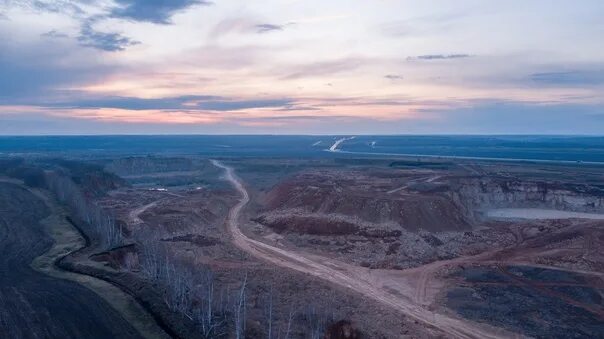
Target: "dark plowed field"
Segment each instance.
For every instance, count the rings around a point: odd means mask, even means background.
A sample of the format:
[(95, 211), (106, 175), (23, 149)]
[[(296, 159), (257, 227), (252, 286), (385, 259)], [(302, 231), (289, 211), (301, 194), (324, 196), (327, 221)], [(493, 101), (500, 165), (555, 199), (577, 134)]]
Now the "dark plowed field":
[(92, 291), (74, 282), (53, 278), (34, 271), (29, 265), (34, 258), (42, 254), (52, 246), (52, 240), (44, 231), (39, 221), (47, 216), (49, 212), (43, 201), (28, 191), (14, 184), (0, 183), (0, 338), (140, 338), (138, 332), (128, 323), (108, 304)]

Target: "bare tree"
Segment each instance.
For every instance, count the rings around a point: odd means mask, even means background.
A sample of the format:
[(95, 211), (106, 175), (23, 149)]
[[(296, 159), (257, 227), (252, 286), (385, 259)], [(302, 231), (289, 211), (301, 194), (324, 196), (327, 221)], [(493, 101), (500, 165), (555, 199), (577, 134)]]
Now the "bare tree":
[(308, 334), (311, 339), (320, 339), (323, 335), (327, 326), (330, 321), (325, 313), (316, 305), (308, 305), (305, 309), (304, 318), (306, 322), (306, 327), (309, 331)]
[(283, 337), (285, 339), (289, 339), (291, 334), (291, 330), (296, 311), (295, 310), (294, 303), (290, 304), (290, 305), (285, 333)]
[(223, 326), (225, 321), (222, 300), (223, 292), (217, 304), (214, 297), (214, 275), (209, 269), (202, 273), (202, 279), (199, 290), (198, 296), (199, 307), (197, 311), (197, 322), (200, 327), (202, 336), (205, 338), (213, 338), (221, 336), (224, 334), (220, 331)]
[(247, 274), (246, 272), (244, 279), (238, 292), (234, 307), (234, 323), (235, 333), (236, 339), (241, 339), (245, 337), (246, 323), (246, 314), (245, 310), (246, 306), (246, 296)]
[(138, 254), (129, 252), (125, 254), (124, 261), (124, 265), (126, 270), (129, 271), (134, 271), (139, 265)]
[(274, 290), (272, 282), (271, 284), (268, 293), (265, 308), (265, 316), (267, 323), (267, 337), (268, 339), (272, 339), (273, 335), (273, 306)]
[[(150, 239), (152, 234), (144, 235), (141, 241), (142, 252), (141, 269), (142, 274), (156, 284), (163, 291), (164, 301), (172, 311), (178, 313), (187, 318), (194, 321), (199, 327), (201, 335), (205, 338), (216, 338), (222, 336), (226, 320), (225, 297), (226, 293), (221, 288), (218, 300), (216, 296), (213, 272), (209, 268), (196, 266), (194, 271), (202, 273), (194, 275), (192, 269), (183, 262), (170, 255), (169, 251), (157, 240)], [(236, 295), (240, 295), (241, 291), (239, 289)], [(243, 323), (243, 314), (240, 323)]]
[(85, 222), (88, 228), (87, 230), (91, 235), (99, 240), (100, 244), (105, 250), (120, 245), (123, 241), (121, 227), (116, 224), (115, 218), (93, 202), (87, 199), (76, 184), (67, 175), (55, 172), (51, 172), (46, 174), (46, 180), (47, 186), (57, 197), (59, 201), (67, 205), (75, 215), (79, 219)]
[(180, 313), (192, 320), (193, 318), (190, 312), (191, 308), (193, 287), (192, 289), (193, 280), (192, 275), (189, 269), (183, 265), (177, 262), (171, 261), (166, 257), (163, 267), (163, 283), (165, 287), (164, 296), (165, 301), (172, 311)]
[(160, 278), (163, 262), (165, 255), (163, 249), (157, 241), (152, 240), (148, 240), (143, 244), (141, 244), (142, 250), (142, 254), (141, 271), (143, 275), (153, 282), (158, 282)]

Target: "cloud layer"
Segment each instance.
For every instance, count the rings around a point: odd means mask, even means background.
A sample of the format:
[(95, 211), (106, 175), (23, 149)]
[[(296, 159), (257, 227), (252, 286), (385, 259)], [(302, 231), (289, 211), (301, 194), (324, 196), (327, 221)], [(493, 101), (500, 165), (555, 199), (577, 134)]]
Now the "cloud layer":
[(154, 133), (382, 133), (595, 133), (604, 129), (604, 47), (601, 43), (604, 2), (585, 0), (581, 6), (561, 3), (545, 6), (541, 0), (521, 3), (458, 1), (428, 7), (423, 1), (383, 1), (335, 0), (330, 2), (269, 0), (260, 2), (189, 0), (0, 0), (0, 134), (68, 133), (70, 129), (93, 133), (102, 131)]
[(93, 29), (91, 23), (84, 23), (81, 28), (80, 34), (77, 39), (82, 46), (89, 47), (111, 52), (122, 51), (128, 47), (140, 44), (140, 42), (131, 39), (118, 33), (110, 33), (100, 32)]
[(111, 14), (112, 17), (128, 19), (137, 21), (148, 22), (159, 24), (170, 24), (170, 19), (175, 13), (183, 11), (195, 5), (212, 5), (212, 2), (201, 0), (121, 0), (117, 0), (118, 7), (112, 9)]

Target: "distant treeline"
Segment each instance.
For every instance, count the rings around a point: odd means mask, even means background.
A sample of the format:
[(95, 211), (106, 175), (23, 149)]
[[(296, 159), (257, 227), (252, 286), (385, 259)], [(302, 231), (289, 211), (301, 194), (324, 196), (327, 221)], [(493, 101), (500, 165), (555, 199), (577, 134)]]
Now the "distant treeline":
[(394, 168), (407, 167), (415, 167), (433, 169), (440, 169), (444, 170), (448, 169), (453, 166), (455, 166), (455, 164), (451, 162), (440, 162), (428, 160), (401, 160), (395, 161), (390, 163), (389, 166)]

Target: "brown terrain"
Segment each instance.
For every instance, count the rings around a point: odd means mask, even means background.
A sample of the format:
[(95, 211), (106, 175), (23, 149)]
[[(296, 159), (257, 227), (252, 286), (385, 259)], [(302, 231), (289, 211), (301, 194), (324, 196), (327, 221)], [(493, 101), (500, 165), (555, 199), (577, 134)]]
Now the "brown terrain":
[[(70, 220), (89, 240), (88, 246), (65, 257), (61, 267), (108, 281), (132, 296), (154, 319), (165, 335), (183, 338), (228, 337), (317, 338), (511, 338), (515, 337), (562, 338), (597, 338), (604, 332), (604, 255), (601, 250), (604, 240), (604, 180), (600, 167), (461, 161), (444, 165), (434, 160), (413, 161), (367, 160), (223, 159), (218, 161), (194, 157), (131, 157), (100, 160), (86, 166), (69, 163), (36, 165), (45, 169), (22, 179), (31, 185), (42, 179), (67, 186), (56, 175), (70, 176), (85, 198), (106, 214), (110, 229), (89, 227), (96, 219), (74, 204)], [(69, 197), (57, 196), (69, 207)]]
[[(591, 181), (603, 179), (597, 170), (578, 180), (563, 182), (557, 179), (569, 174), (562, 170), (555, 181), (534, 180), (539, 175), (530, 171), (517, 175), (518, 167), (499, 166), (496, 173), (488, 173), (494, 169), (473, 166), (472, 170), (434, 171), (365, 169), (359, 170), (307, 170), (257, 195), (262, 202), (257, 215), (248, 226), (250, 234), (281, 248), (297, 248), (316, 262), (322, 262), (346, 274), (341, 284), (387, 304), (398, 299), (394, 306), (407, 305), (402, 311), (455, 336), (462, 337), (508, 337), (516, 335), (545, 336), (555, 333), (560, 337), (591, 337), (602, 334), (602, 258), (601, 250), (604, 203), (601, 181), (593, 185)], [(500, 297), (511, 303), (522, 298), (515, 293), (525, 292), (538, 301), (548, 303), (560, 302), (576, 309), (585, 324), (555, 323), (552, 319), (567, 320), (563, 315), (545, 313), (527, 318), (531, 310), (502, 311), (504, 315), (515, 319), (497, 320), (487, 311), (491, 301), (485, 300), (486, 305), (463, 304), (457, 303), (456, 285), (466, 286), (469, 282), (459, 278), (467, 267), (513, 276), (501, 285), (511, 289), (523, 288)], [(526, 207), (537, 216), (544, 210), (579, 211), (588, 219), (489, 219), (489, 209)], [(578, 274), (583, 282), (564, 294), (556, 291), (570, 287), (548, 276), (560, 274)], [(544, 270), (539, 282), (533, 283), (513, 274), (522, 275), (524, 270)], [(469, 322), (458, 324), (453, 320), (459, 315), (464, 315), (481, 324)], [(589, 302), (574, 300), (572, 294), (588, 295)], [(485, 323), (505, 328), (512, 332), (485, 328)], [(534, 321), (544, 321), (549, 325), (537, 330)], [(355, 281), (367, 281), (366, 287), (348, 285)], [(489, 290), (479, 299), (484, 300), (493, 292)]]

